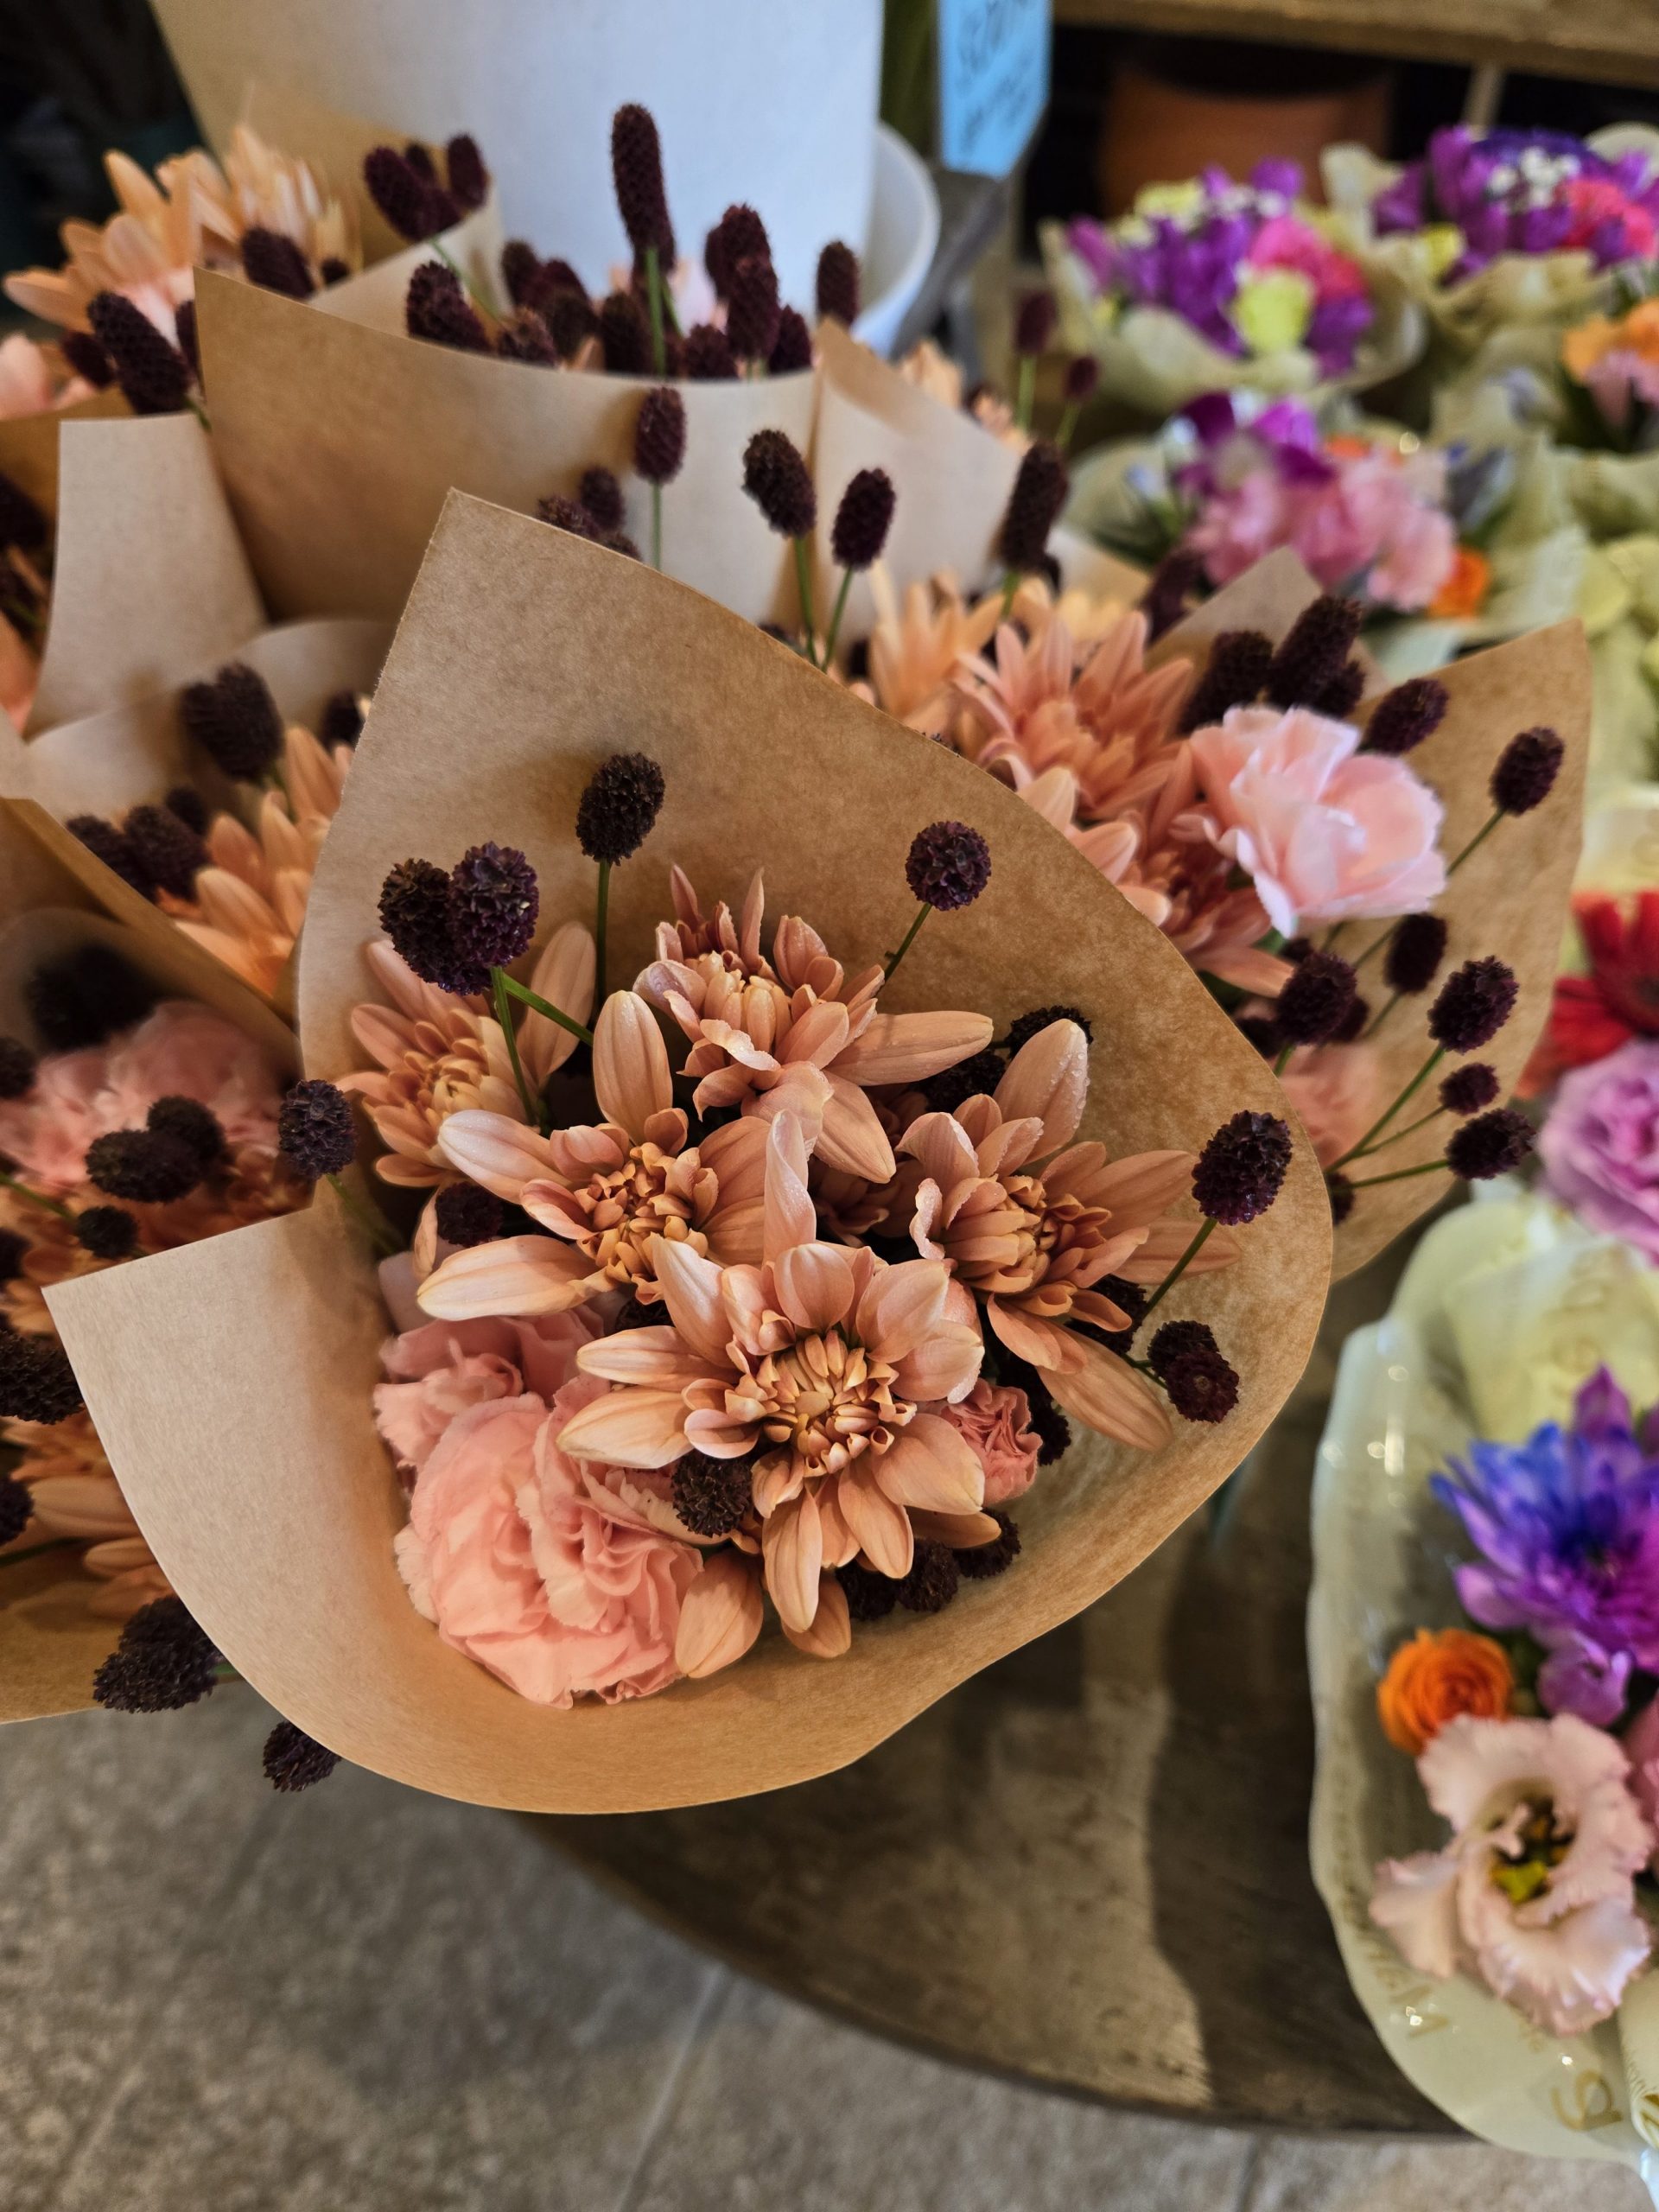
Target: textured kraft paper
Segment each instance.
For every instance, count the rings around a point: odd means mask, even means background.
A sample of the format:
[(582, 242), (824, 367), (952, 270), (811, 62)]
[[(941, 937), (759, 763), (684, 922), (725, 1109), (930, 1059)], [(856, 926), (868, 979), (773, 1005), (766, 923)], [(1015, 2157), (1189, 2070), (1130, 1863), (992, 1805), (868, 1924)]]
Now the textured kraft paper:
[(55, 517), (58, 509), (60, 430), (63, 424), (127, 416), (127, 404), (117, 391), (95, 393), (67, 408), (0, 420), (0, 468), (48, 513)]
[[(222, 968), (213, 981), (211, 996), (195, 988), (194, 963), (178, 957), (184, 941), (164, 925), (141, 937), (98, 915), (77, 881), (35, 842), (9, 809), (0, 808), (0, 1031), (35, 1041), (22, 989), (27, 977), (44, 957), (92, 940), (122, 951), (156, 983), (175, 995), (200, 996), (258, 1039), (282, 1069), (293, 1065), (296, 1047), (292, 1035)], [(0, 1567), (0, 1723), (79, 1710), (90, 1705), (93, 1672), (118, 1640), (118, 1624), (90, 1611), (86, 1599), (97, 1586), (80, 1569), (75, 1553), (66, 1549)], [(15, 1549), (29, 1548), (31, 1533), (26, 1529)]]
[(188, 412), (143, 418), (68, 423), (61, 435), (56, 550), (48, 627), (36, 693), (27, 726), (31, 734), (143, 697), (175, 682), (203, 663), (224, 658), (265, 625), (264, 609), (221, 486), (207, 434)]
[[(626, 484), (630, 535), (648, 545), (649, 505), (631, 470), (634, 423), (650, 379), (560, 371), (459, 352), (310, 312), (303, 304), (204, 271), (197, 287), (200, 341), (217, 454), (253, 564), (274, 613), (353, 613), (397, 616), (449, 489), (454, 487), (528, 512), (550, 493), (574, 493), (582, 469), (599, 462), (613, 467)], [(793, 618), (792, 558), (741, 489), (743, 448), (756, 429), (776, 426), (810, 451), (817, 378), (807, 372), (754, 382), (678, 384), (689, 416), (686, 465), (663, 494), (664, 568), (753, 620)]]
[[(368, 1253), (330, 1204), (149, 1263), (141, 1286), (118, 1271), (54, 1292), (53, 1308), (139, 1523), (187, 1603), (232, 1662), (284, 1714), (349, 1758), (439, 1794), (532, 1810), (613, 1812), (735, 1796), (810, 1777), (856, 1758), (964, 1677), (1092, 1601), (1166, 1535), (1245, 1455), (1303, 1369), (1325, 1299), (1331, 1232), (1317, 1166), (1302, 1141), (1277, 1205), (1243, 1236), (1240, 1263), (1170, 1301), (1209, 1318), (1242, 1374), (1240, 1407), (1219, 1428), (1186, 1427), (1153, 1456), (1081, 1442), (1033, 1492), (1018, 1572), (971, 1588), (939, 1618), (882, 1623), (830, 1666), (802, 1658), (774, 1631), (723, 1675), (628, 1704), (552, 1712), (525, 1702), (444, 1643), (410, 1606), (391, 1557), (402, 1498), (371, 1418), (378, 1347), (388, 1330)], [(894, 1008), (975, 1005), (1002, 1024), (1035, 1000), (1080, 1003), (1097, 1023), (1086, 1129), (1120, 1152), (1198, 1142), (1240, 1108), (1285, 1110), (1274, 1080), (1166, 942), (1009, 791), (826, 682), (783, 646), (639, 565), (470, 499), (450, 500), (402, 626), (314, 890), (298, 982), (307, 1070), (337, 1076), (355, 1064), (348, 1010), (367, 988), (361, 953), (386, 867), (414, 852), (447, 860), (486, 836), (521, 842), (540, 874), (542, 933), (592, 908), (593, 874), (570, 834), (580, 791), (600, 759), (643, 745), (664, 764), (669, 795), (652, 836), (612, 880), (613, 974), (632, 974), (665, 906), (670, 859), (684, 864), (704, 897), (741, 897), (753, 865), (766, 865), (770, 917), (800, 912), (855, 962), (891, 944), (912, 912), (902, 861), (916, 830), (942, 816), (977, 824), (995, 856), (989, 888), (970, 910), (932, 918), (894, 982)]]
[[(213, 804), (235, 811), (246, 798), (187, 741), (180, 721), (175, 686), (53, 728), (24, 741), (0, 721), (0, 795), (33, 799), (61, 822), (78, 813), (117, 814), (135, 804), (159, 800), (174, 784), (193, 782)], [(389, 625), (364, 618), (334, 616), (278, 626), (181, 672), (181, 683), (210, 676), (228, 658), (247, 664), (266, 678), (285, 725), (297, 723), (315, 732), (321, 708), (336, 690), (372, 693), (390, 639)]]
[[(1432, 1050), (1424, 1021), (1439, 982), (1467, 959), (1496, 955), (1512, 967), (1520, 986), (1516, 1009), (1491, 1046), (1472, 1056), (1497, 1068), (1503, 1099), (1511, 1094), (1548, 1016), (1580, 847), (1592, 702), (1590, 659), (1581, 626), (1575, 620), (1527, 634), (1438, 670), (1451, 702), (1439, 730), (1408, 756), (1410, 767), (1445, 803), (1441, 846), (1449, 861), (1463, 849), (1492, 813), (1489, 782), (1500, 753), (1517, 733), (1544, 723), (1554, 728), (1567, 746), (1563, 766), (1549, 798), (1530, 814), (1505, 820), (1453, 874), (1434, 909), (1449, 925), (1446, 956), (1428, 994), (1401, 1001), (1369, 1040), (1379, 1055), (1378, 1111), (1411, 1080)], [(1319, 588), (1294, 555), (1283, 550), (1268, 556), (1173, 628), (1148, 658), (1156, 663), (1182, 652), (1198, 661), (1222, 631), (1253, 627), (1280, 639)], [(1340, 1281), (1364, 1264), (1447, 1195), (1454, 1179), (1446, 1171), (1357, 1192), (1353, 1211), (1336, 1232), (1334, 1280)], [(1377, 1175), (1437, 1158), (1456, 1123), (1446, 1115), (1352, 1170)], [(1333, 939), (1334, 949), (1355, 959), (1387, 931), (1387, 921), (1348, 923)], [(1360, 969), (1360, 988), (1376, 1013), (1388, 1000), (1380, 952)], [(1398, 1117), (1402, 1127), (1436, 1103), (1429, 1086)], [(1459, 1062), (1449, 1055), (1430, 1083)]]
[[(308, 162), (325, 189), (355, 204), (365, 269), (329, 290), (330, 297), (360, 284), (377, 267), (405, 253), (407, 242), (387, 223), (363, 184), (363, 162), (374, 147), (387, 144), (401, 149), (419, 135), (338, 110), (314, 99), (289, 83), (261, 78), (246, 81), (233, 121), (243, 123), (275, 149)], [(216, 146), (221, 156), (231, 143), (228, 127)], [(464, 226), (441, 234), (447, 246)]]

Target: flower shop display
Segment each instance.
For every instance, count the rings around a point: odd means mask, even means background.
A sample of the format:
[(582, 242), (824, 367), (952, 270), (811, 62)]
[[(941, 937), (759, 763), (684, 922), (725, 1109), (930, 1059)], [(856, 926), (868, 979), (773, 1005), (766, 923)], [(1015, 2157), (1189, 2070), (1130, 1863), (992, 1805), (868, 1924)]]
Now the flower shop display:
[(1295, 162), (1264, 161), (1242, 182), (1219, 169), (1141, 191), (1131, 213), (1109, 226), (1084, 218), (1042, 228), (1044, 262), (1058, 299), (1066, 343), (1099, 361), (1103, 391), (1156, 422), (1202, 395), (1240, 388), (1269, 393), (1363, 389), (1396, 376), (1414, 362), (1422, 345), (1422, 317), (1389, 270), (1369, 266), (1344, 248), (1328, 215), (1302, 199), (1303, 178)]
[[(352, 1197), (171, 1258), (143, 1296), (118, 1272), (54, 1290), (51, 1306), (142, 1527), (205, 1637), (311, 1738), (411, 1782), (492, 1802), (591, 1809), (689, 1802), (776, 1785), (852, 1758), (966, 1674), (1097, 1595), (1232, 1467), (1300, 1371), (1325, 1295), (1329, 1226), (1312, 1154), (1283, 1121), (1271, 1075), (1171, 949), (1008, 792), (827, 683), (798, 656), (663, 577), (560, 531), (457, 496), (450, 501), (396, 641), (311, 893), (297, 995), (306, 1071), (284, 1140), (296, 1162), (343, 1173)], [(240, 1446), (207, 1524), (191, 1498), (233, 1405)], [(482, 1479), (505, 1552), (474, 1551), (453, 1509)], [(376, 1133), (365, 1185), (345, 1166), (357, 1143), (337, 1085), (360, 1096)], [(257, 1564), (276, 1546), (308, 1567), (277, 1593)], [(1008, 1216), (1007, 1254), (963, 1232)], [(458, 780), (452, 738), (461, 720), (479, 734)], [(1020, 1242), (1039, 1207), (1065, 1245)], [(1128, 1327), (1130, 1356), (1076, 1334)], [(1029, 1482), (1037, 1451), (1065, 1455)]]

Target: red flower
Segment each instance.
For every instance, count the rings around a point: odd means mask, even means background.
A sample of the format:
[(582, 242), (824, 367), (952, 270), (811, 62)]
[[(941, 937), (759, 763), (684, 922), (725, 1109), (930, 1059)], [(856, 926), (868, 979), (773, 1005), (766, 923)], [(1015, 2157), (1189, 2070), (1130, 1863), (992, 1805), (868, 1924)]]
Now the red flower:
[(1659, 1036), (1659, 890), (1618, 897), (1583, 895), (1574, 900), (1575, 918), (1590, 964), (1590, 974), (1557, 978), (1547, 1038), (1529, 1073), (1529, 1089), (1540, 1088), (1565, 1069), (1587, 1065), (1606, 1057), (1638, 1035)]

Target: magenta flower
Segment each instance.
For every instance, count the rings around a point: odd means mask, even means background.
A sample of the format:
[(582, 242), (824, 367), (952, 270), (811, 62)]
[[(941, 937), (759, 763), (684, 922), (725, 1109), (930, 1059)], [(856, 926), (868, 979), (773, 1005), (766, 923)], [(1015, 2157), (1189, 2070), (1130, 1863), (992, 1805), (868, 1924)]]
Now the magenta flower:
[(1571, 1071), (1564, 1077), (1540, 1138), (1539, 1149), (1548, 1183), (1555, 1195), (1592, 1230), (1624, 1238), (1651, 1262), (1659, 1262), (1659, 1040), (1638, 1038), (1599, 1061)]

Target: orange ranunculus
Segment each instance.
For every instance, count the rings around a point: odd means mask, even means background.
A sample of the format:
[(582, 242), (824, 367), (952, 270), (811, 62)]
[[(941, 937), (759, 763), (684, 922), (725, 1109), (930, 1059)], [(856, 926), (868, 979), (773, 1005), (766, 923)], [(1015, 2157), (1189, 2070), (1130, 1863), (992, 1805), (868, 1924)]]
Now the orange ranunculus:
[(1643, 300), (1617, 321), (1602, 315), (1592, 316), (1564, 334), (1561, 349), (1563, 365), (1577, 381), (1583, 383), (1609, 353), (1631, 353), (1649, 361), (1659, 360), (1659, 299)]
[(1456, 620), (1470, 618), (1478, 613), (1491, 582), (1491, 565), (1486, 556), (1471, 545), (1459, 544), (1451, 573), (1428, 606), (1427, 613), (1430, 619)]
[(1376, 1692), (1379, 1719), (1390, 1744), (1415, 1757), (1446, 1723), (1457, 1717), (1501, 1718), (1509, 1714), (1515, 1682), (1508, 1658), (1501, 1646), (1489, 1637), (1454, 1627), (1438, 1631), (1420, 1629), (1414, 1637), (1395, 1650)]

